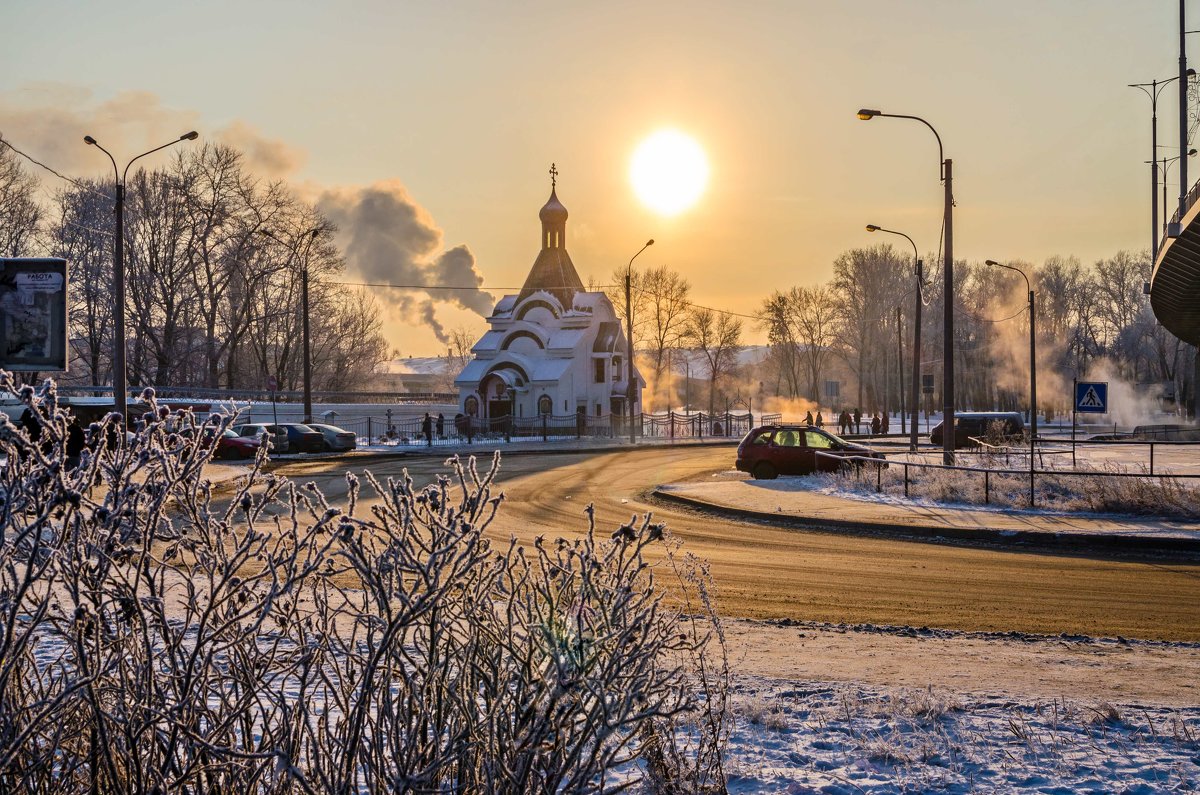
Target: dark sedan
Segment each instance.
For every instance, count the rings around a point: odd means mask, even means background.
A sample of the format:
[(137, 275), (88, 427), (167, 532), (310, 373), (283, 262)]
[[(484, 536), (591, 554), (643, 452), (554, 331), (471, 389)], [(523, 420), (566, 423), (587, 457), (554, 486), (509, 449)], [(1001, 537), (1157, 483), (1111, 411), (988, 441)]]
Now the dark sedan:
[(846, 441), (835, 435), (812, 426), (799, 425), (795, 426), (771, 426), (755, 428), (741, 442), (737, 451), (736, 469), (751, 473), (755, 479), (772, 479), (780, 475), (802, 475), (817, 472), (836, 472), (848, 463), (843, 459), (858, 456), (884, 460), (883, 454), (865, 446)]
[(279, 426), (286, 430), (289, 444), (289, 452), (297, 453), (301, 452), (312, 453), (320, 453), (325, 451), (325, 442), (324, 435), (305, 424), (299, 423), (279, 423)]

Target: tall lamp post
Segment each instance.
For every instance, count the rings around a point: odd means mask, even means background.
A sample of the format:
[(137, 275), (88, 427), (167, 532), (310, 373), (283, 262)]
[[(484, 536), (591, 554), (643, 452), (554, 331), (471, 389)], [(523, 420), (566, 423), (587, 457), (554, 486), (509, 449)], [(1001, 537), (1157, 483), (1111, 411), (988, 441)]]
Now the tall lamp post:
[(944, 291), (943, 420), (943, 437), (944, 463), (951, 466), (954, 462), (954, 409), (955, 399), (954, 380), (953, 247), (953, 217), (952, 160), (945, 158), (941, 139), (935, 128), (926, 120), (918, 116), (884, 113), (876, 109), (863, 109), (858, 110), (858, 118), (865, 121), (878, 117), (907, 119), (920, 122), (932, 131), (937, 141), (939, 150), (940, 176), (944, 186), (944, 237), (943, 254)]
[(1030, 411), (1031, 422), (1030, 443), (1030, 478), (1029, 491), (1030, 507), (1034, 506), (1034, 461), (1037, 432), (1036, 371), (1035, 301), (1035, 295), (1028, 277), (1022, 269), (993, 260), (986, 260), (986, 265), (1000, 267), (1017, 272), (1024, 278), (1027, 286), (1030, 330)]
[[(1149, 162), (1151, 166), (1152, 189), (1151, 194), (1152, 220), (1152, 241), (1150, 249), (1152, 258), (1157, 256), (1159, 244), (1157, 165), (1158, 161), (1157, 144), (1157, 100), (1161, 90), (1171, 83), (1179, 79), (1178, 75), (1162, 80), (1153, 80), (1149, 83), (1129, 84), (1129, 87), (1140, 89), (1150, 98), (1152, 106), (1152, 158)], [(1192, 77), (1196, 74), (1194, 69), (1187, 69), (1186, 76)], [(1167, 215), (1166, 201), (1164, 197), (1163, 207), (1164, 219)], [(1166, 188), (1164, 179), (1164, 193)]]
[[(302, 338), (303, 392), (304, 423), (312, 423), (311, 367), (309, 295), (309, 254), (312, 246), (321, 231), (320, 227), (315, 227), (301, 235), (305, 242), (305, 247), (302, 259), (301, 284)], [(268, 229), (260, 232), (286, 246), (281, 240)], [(292, 257), (298, 256), (296, 248), (292, 247), (291, 251)]]
[(108, 156), (114, 168), (116, 229), (114, 240), (114, 328), (113, 387), (115, 410), (120, 415), (122, 423), (127, 423), (127, 390), (125, 312), (126, 296), (123, 251), (123, 235), (125, 186), (129, 169), (138, 159), (183, 141), (195, 140), (199, 135), (195, 130), (182, 135), (177, 139), (136, 156), (126, 164), (124, 171), (120, 172), (114, 157), (90, 135), (84, 136), (84, 142), (97, 148)]
[(629, 261), (625, 278), (625, 285), (627, 340), (627, 414), (629, 424), (629, 433), (631, 445), (636, 442), (633, 416), (637, 393), (637, 386), (634, 380), (634, 351), (632, 327), (631, 278), (633, 261), (650, 246), (654, 244), (654, 239), (649, 239)]
[(918, 425), (917, 421), (920, 392), (920, 380), (921, 333), (923, 298), (923, 264), (919, 257), (917, 246), (908, 234), (883, 228), (869, 223), (866, 227), (867, 232), (883, 232), (904, 237), (913, 246), (916, 278), (914, 326), (913, 361), (912, 374), (911, 405), (910, 452), (916, 452), (918, 444)]

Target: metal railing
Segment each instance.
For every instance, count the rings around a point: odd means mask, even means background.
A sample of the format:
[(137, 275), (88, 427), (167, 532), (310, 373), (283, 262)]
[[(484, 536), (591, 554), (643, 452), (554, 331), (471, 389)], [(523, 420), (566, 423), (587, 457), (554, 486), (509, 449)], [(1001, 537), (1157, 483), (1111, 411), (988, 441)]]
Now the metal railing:
[[(1163, 473), (1145, 472), (1138, 473), (1124, 472), (1109, 472), (1101, 470), (1029, 469), (1000, 469), (905, 461), (899, 462), (867, 456), (841, 456), (817, 451), (816, 455), (838, 460), (843, 464), (835, 469), (836, 473), (846, 476), (852, 474), (860, 478), (867, 465), (875, 466), (877, 494), (883, 490), (882, 475), (884, 469), (891, 467), (903, 468), (904, 497), (909, 497), (910, 481), (910, 468), (957, 471), (977, 474), (983, 477), (984, 504), (990, 505), (992, 476), (1014, 476), (1023, 479), (1033, 477), (1050, 478), (1073, 477), (1126, 479), (1133, 478), (1155, 478), (1160, 482), (1172, 480), (1200, 481), (1200, 474)], [(847, 467), (845, 463), (854, 463)]]
[[(361, 445), (432, 447), (494, 442), (605, 440), (629, 437), (629, 419), (619, 415), (591, 416), (581, 415), (541, 415), (534, 417), (475, 418), (462, 415), (451, 417), (431, 415), (427, 425), (423, 416), (396, 416), (389, 410), (382, 416), (373, 415), (336, 417), (326, 423), (355, 433)], [(756, 425), (778, 423), (781, 418), (779, 414), (763, 415), (729, 412), (714, 414), (672, 412), (658, 414), (639, 414), (634, 416), (634, 435), (640, 438), (670, 441), (681, 440), (740, 439)], [(280, 411), (270, 420), (257, 419), (257, 423), (300, 422), (303, 416), (294, 411)]]

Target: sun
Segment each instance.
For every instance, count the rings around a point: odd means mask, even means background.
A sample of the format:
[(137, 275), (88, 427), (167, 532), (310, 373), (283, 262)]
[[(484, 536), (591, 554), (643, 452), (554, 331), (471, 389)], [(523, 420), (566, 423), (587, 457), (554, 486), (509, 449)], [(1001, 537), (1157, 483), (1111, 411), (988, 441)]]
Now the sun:
[(644, 140), (634, 152), (630, 168), (630, 177), (635, 193), (646, 206), (663, 215), (670, 216), (676, 215), (694, 205), (704, 193), (709, 175), (708, 163), (703, 149), (693, 138), (679, 131), (667, 129), (656, 132)]

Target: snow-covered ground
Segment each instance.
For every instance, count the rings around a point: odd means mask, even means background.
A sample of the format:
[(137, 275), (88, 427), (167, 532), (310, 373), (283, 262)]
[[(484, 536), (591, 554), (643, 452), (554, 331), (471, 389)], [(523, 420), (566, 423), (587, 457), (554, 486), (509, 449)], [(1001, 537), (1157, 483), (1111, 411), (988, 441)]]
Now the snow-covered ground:
[(736, 718), (727, 765), (732, 793), (1050, 792), (1185, 792), (1200, 786), (1200, 694), (1194, 675), (1200, 668), (1200, 644), (999, 633), (967, 633), (920, 628), (738, 621), (727, 625), (735, 670), (733, 700)]

